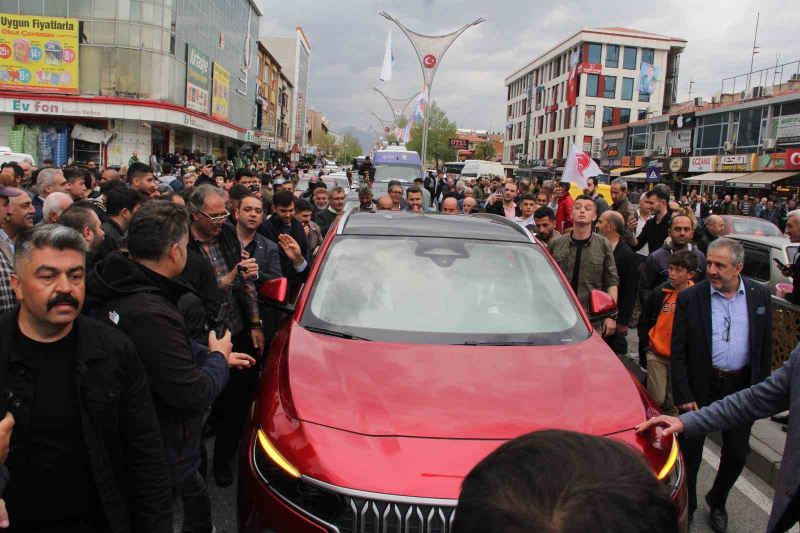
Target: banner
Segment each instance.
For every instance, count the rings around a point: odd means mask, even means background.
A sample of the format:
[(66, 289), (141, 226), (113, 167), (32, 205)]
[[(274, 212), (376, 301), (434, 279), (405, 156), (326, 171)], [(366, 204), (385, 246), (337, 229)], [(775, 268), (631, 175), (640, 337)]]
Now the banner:
[(800, 170), (800, 149), (788, 149), (786, 155), (786, 163), (785, 168), (791, 170)]
[(209, 86), (211, 71), (211, 62), (209, 57), (198, 50), (189, 44), (187, 52), (186, 93), (186, 107), (190, 109), (202, 112), (208, 114), (209, 108)]
[(577, 85), (579, 74), (577, 71), (577, 67), (579, 58), (579, 52), (576, 50), (571, 54), (569, 66), (569, 72), (567, 84), (567, 107), (570, 108), (576, 105), (577, 91)]
[(79, 19), (1, 14), (0, 19), (0, 89), (34, 92), (41, 92), (67, 94), (77, 94), (79, 90), (78, 35)]
[(712, 172), (714, 169), (714, 162), (715, 156), (698, 156), (689, 158), (689, 172)]
[(787, 115), (773, 118), (770, 127), (770, 138), (775, 139), (782, 144), (786, 144), (800, 142), (800, 113), (793, 115)]
[(454, 139), (449, 139), (449, 144), (450, 148), (462, 150), (468, 150), (468, 143), (467, 139), (452, 138)]
[(592, 129), (595, 127), (595, 121), (596, 105), (586, 105), (585, 110), (584, 123), (584, 127)]
[(675, 129), (694, 128), (696, 120), (695, 119), (695, 112), (690, 112), (688, 113), (684, 113), (677, 115), (670, 115), (669, 120), (669, 129), (673, 130)]
[(392, 43), (392, 34), (390, 29), (386, 42), (384, 58), (380, 77), (381, 81), (391, 81), (392, 77), (392, 70), (395, 60)]
[(753, 154), (746, 154), (744, 155), (727, 155), (719, 156), (717, 160), (717, 171), (730, 171), (734, 172), (751, 170), (750, 165), (753, 158)]
[(227, 120), (229, 111), (230, 81), (230, 76), (228, 71), (217, 62), (213, 62), (213, 85), (212, 108), (212, 116), (220, 119)]
[(661, 67), (653, 65), (642, 61), (639, 80), (639, 93), (644, 94), (652, 94), (655, 92), (656, 84), (661, 81)]

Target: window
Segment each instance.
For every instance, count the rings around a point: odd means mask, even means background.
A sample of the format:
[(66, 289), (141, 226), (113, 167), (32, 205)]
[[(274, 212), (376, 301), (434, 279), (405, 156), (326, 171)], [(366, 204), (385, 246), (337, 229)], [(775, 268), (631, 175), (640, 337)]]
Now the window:
[(592, 64), (601, 64), (602, 49), (602, 45), (598, 44), (593, 44), (589, 43), (588, 46), (588, 57), (586, 62)]
[(768, 250), (758, 247), (747, 245), (745, 248), (745, 256), (744, 265), (742, 270), (742, 274), (762, 282), (768, 282), (770, 278), (771, 263), (770, 260), (770, 254)]
[(614, 107), (603, 107), (603, 113), (602, 126), (605, 127), (613, 125), (613, 115)]
[(623, 69), (636, 70), (637, 66), (637, 49), (630, 47), (624, 47), (623, 65)]
[(739, 121), (737, 145), (742, 147), (749, 146), (757, 146), (759, 142), (759, 138), (762, 108), (755, 108), (741, 111)]
[(649, 102), (650, 100), (650, 94), (645, 92), (640, 91), (639, 94), (638, 101), (643, 102)]
[(616, 94), (616, 82), (617, 78), (613, 76), (604, 76), (604, 86), (603, 97), (605, 98), (614, 99)]
[(647, 110), (640, 110), (638, 111), (637, 120), (643, 120), (647, 118)]
[(642, 51), (642, 61), (643, 63), (647, 63), (653, 65), (654, 63), (654, 51), (653, 49), (649, 49), (643, 48)]
[(587, 75), (587, 79), (586, 96), (594, 96), (594, 97), (598, 96), (598, 87), (599, 75), (592, 74)]
[(606, 50), (606, 58), (605, 67), (616, 68), (619, 66), (619, 52), (620, 47), (616, 45), (607, 45)]
[(619, 123), (622, 124), (626, 124), (630, 122), (631, 110), (626, 108), (621, 108), (620, 111), (620, 119)]
[(624, 100), (629, 100), (629, 101), (633, 99), (634, 78), (623, 78), (621, 99)]

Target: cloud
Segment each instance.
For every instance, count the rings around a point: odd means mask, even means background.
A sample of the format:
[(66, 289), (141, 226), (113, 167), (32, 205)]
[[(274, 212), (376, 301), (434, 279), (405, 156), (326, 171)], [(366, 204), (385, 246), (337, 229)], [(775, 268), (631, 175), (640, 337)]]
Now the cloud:
[[(311, 43), (312, 53), (309, 103), (327, 116), (334, 130), (348, 126), (369, 127), (378, 125), (370, 111), (388, 119), (391, 110), (371, 88), (375, 84), (392, 97), (407, 97), (420, 89), (422, 83), (418, 60), (411, 45), (397, 27), (377, 14), (385, 10), (416, 31), (426, 34), (445, 34), (480, 16), (487, 21), (467, 31), (451, 47), (440, 64), (431, 95), (460, 127), (501, 130), (505, 123), (506, 77), (581, 28), (619, 26), (684, 38), (689, 42), (680, 60), (679, 99), (687, 98), (690, 78), (694, 81), (693, 96), (710, 96), (721, 89), (723, 78), (748, 72), (757, 10), (761, 12), (758, 43), (761, 48), (755, 59), (756, 70), (774, 65), (778, 52), (782, 62), (800, 59), (800, 40), (796, 39), (797, 23), (800, 18), (800, 3), (775, 0), (708, 0), (703, 3), (679, 0), (640, 2), (618, 0), (561, 2), (554, 0), (502, 0), (495, 2), (469, 0), (340, 0), (330, 2), (303, 0), (287, 2), (263, 1), (262, 34), (291, 35), (296, 25), (302, 26)], [(391, 27), (393, 32), (396, 60), (392, 83), (379, 82), (385, 36)], [(741, 90), (744, 80), (739, 79), (736, 86)]]

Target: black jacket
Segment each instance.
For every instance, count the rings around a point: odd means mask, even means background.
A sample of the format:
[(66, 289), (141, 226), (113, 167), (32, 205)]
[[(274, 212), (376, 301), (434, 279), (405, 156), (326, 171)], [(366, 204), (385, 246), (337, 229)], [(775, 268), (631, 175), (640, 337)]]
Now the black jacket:
[[(675, 405), (695, 402), (701, 407), (709, 404), (711, 399), (709, 385), (712, 369), (712, 339), (710, 282), (705, 280), (679, 293), (677, 301), (672, 333), (671, 352), (671, 371)], [(770, 374), (772, 350), (772, 307), (771, 296), (766, 286), (747, 278), (743, 277), (749, 317), (750, 384), (755, 384), (764, 380)]]
[[(308, 276), (310, 269), (310, 257), (304, 229), (301, 223), (292, 218), (290, 226), (285, 225), (281, 219), (277, 216), (273, 215), (262, 223), (258, 229), (258, 233), (279, 245), (279, 251), (281, 270), (284, 277), (288, 278), (290, 287), (295, 289), (304, 283)], [(305, 257), (308, 263), (305, 269), (301, 272), (297, 272), (292, 262), (280, 247), (278, 240), (279, 234), (288, 234), (297, 242), (300, 247), (303, 257)]]
[(638, 325), (643, 329), (648, 332), (655, 324), (658, 318), (665, 297), (663, 293), (663, 289), (672, 289), (671, 282), (667, 281), (651, 289), (647, 298), (643, 298)]
[[(673, 253), (671, 242), (669, 241), (657, 250), (651, 251), (645, 262), (644, 273), (644, 278), (642, 281), (641, 290), (645, 292), (642, 297), (646, 297), (654, 288), (668, 280), (669, 258)], [(706, 261), (705, 254), (699, 250), (697, 246), (692, 246), (690, 242), (690, 251), (694, 254), (697, 259), (697, 268), (692, 282), (697, 283), (705, 279), (706, 265)]]
[[(80, 396), (80, 417), (94, 481), (107, 519), (113, 533), (140, 532), (172, 532), (172, 490), (161, 437), (146, 374), (131, 342), (121, 333), (106, 325), (80, 314), (74, 324), (77, 337), (77, 359), (75, 380)], [(0, 382), (3, 389), (11, 387), (16, 397), (24, 400), (19, 408), (11, 407), (17, 422), (10, 442), (12, 447), (23, 446), (30, 412), (24, 399), (32, 394), (33, 383), (23, 365), (15, 344), (18, 309), (0, 316)], [(13, 478), (6, 490), (14, 491)]]
[[(490, 205), (487, 203), (485, 207), (485, 212), (491, 214), (499, 215), (500, 216), (505, 217), (505, 212), (502, 200), (499, 200)], [(515, 216), (517, 217), (521, 216), (521, 211), (518, 205), (515, 208)]]
[(795, 305), (800, 305), (800, 254), (796, 254), (794, 263), (789, 266), (793, 281), (793, 292), (785, 294), (785, 299), (789, 302)]
[(636, 302), (640, 280), (640, 269), (636, 254), (621, 238), (614, 250), (614, 258), (619, 278), (618, 299), (618, 313), (617, 322), (624, 325), (629, 324)]
[(324, 209), (326, 210), (321, 211), (316, 214), (315, 221), (320, 227), (321, 233), (324, 238), (332, 226), (339, 215), (340, 214), (336, 213), (329, 208)]
[(695, 233), (694, 240), (696, 244), (698, 249), (704, 254), (706, 254), (709, 244), (715, 240), (716, 238), (708, 232), (706, 227), (704, 226)]
[(109, 218), (107, 221), (103, 222), (101, 226), (105, 234), (102, 248), (105, 254), (107, 254), (122, 248), (126, 248), (126, 233), (113, 219)]
[(103, 265), (87, 290), (102, 299), (103, 303), (95, 312), (97, 317), (121, 330), (132, 340), (147, 373), (166, 449), (167, 461), (175, 481), (181, 481), (197, 470), (200, 464), (200, 449), (202, 434), (203, 416), (228, 380), (228, 368), (224, 356), (218, 352), (208, 353), (207, 349), (193, 343), (177, 305), (180, 298), (192, 289), (183, 283), (170, 280), (120, 254), (112, 254)]

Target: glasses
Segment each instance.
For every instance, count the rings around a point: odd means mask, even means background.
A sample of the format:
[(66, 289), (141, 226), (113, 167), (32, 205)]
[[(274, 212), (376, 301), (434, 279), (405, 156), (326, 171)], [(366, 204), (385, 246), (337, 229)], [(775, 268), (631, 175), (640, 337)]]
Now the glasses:
[(229, 217), (230, 213), (226, 210), (224, 215), (214, 216), (209, 215), (202, 211), (198, 211), (205, 216), (214, 224), (218, 224), (222, 223)]
[(731, 341), (730, 340), (731, 318), (732, 317), (724, 317), (724, 325), (725, 329), (722, 333), (722, 340), (726, 342), (727, 342)]

